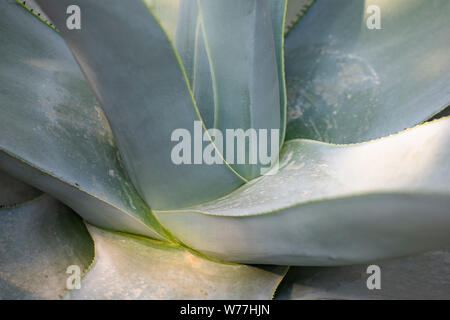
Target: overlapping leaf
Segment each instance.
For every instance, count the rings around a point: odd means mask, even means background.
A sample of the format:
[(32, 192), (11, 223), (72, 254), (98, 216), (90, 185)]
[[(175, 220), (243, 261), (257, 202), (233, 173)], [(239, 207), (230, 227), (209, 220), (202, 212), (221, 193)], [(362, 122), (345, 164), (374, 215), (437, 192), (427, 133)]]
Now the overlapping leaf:
[(79, 269), (69, 269), (70, 273), (80, 271), (79, 275), (89, 267), (94, 255), (94, 249), (92, 240), (81, 219), (65, 206), (46, 195), (38, 199), (15, 208), (5, 209), (0, 209), (0, 299), (57, 299), (63, 296), (67, 287), (67, 280), (70, 275), (66, 272), (71, 265)]
[(280, 157), (280, 168), (276, 174), (256, 179), (227, 196), (212, 202), (184, 210), (155, 212), (161, 222), (186, 244), (206, 254), (226, 260), (239, 262), (298, 265), (344, 265), (405, 255), (450, 245), (450, 235), (448, 231), (450, 224), (450, 167), (447, 162), (450, 152), (450, 119), (444, 119), (386, 138), (358, 145), (342, 146), (332, 145), (306, 140), (294, 140), (286, 143)]
[[(287, 271), (288, 267), (255, 267), (214, 261), (194, 253), (176, 244), (159, 241), (123, 233), (115, 233), (89, 226), (89, 233), (82, 221), (76, 214), (61, 203), (46, 194), (38, 198), (19, 204), (13, 208), (0, 209), (0, 299), (98, 299), (271, 299), (278, 285)], [(16, 199), (23, 195), (21, 188), (15, 195)], [(75, 283), (80, 276), (82, 280), (80, 284)], [(14, 181), (8, 177), (8, 181)]]
[[(269, 131), (273, 129), (281, 130), (280, 140), (284, 132), (285, 100), (283, 48), (283, 31), (285, 7), (285, 1), (255, 0), (228, 0), (210, 1), (184, 0), (181, 6), (176, 41), (176, 45), (192, 85), (194, 95), (207, 127), (221, 129), (227, 144), (229, 139), (225, 134), (227, 129), (265, 129)], [(224, 147), (223, 154), (234, 169), (246, 179), (251, 179), (261, 174), (261, 168), (264, 164), (258, 159), (253, 166), (249, 160), (244, 164), (239, 164), (228, 149)], [(257, 145), (263, 142), (252, 140), (246, 146), (247, 155)], [(236, 158), (237, 151), (235, 147), (232, 152)], [(272, 156), (276, 160), (277, 149)]]
[(0, 31), (3, 41), (0, 51), (0, 168), (30, 184), (53, 195), (67, 204), (91, 223), (107, 228), (145, 235), (161, 239), (165, 234), (147, 206), (140, 198), (121, 167), (117, 156), (118, 152), (106, 119), (65, 44), (56, 32), (31, 15), (15, 1), (1, 1), (0, 6)]
[(276, 299), (372, 299), (450, 299), (450, 279), (448, 275), (450, 264), (450, 252), (446, 251), (436, 251), (410, 257), (385, 261), (378, 261), (370, 264), (380, 268), (379, 278), (380, 290), (369, 290), (367, 284), (375, 284), (374, 270), (368, 269), (369, 264), (341, 267), (292, 267), (277, 290)]
[[(122, 1), (116, 0), (106, 2), (81, 0), (77, 1), (38, 1), (43, 9), (55, 23), (72, 51), (106, 113), (126, 167), (132, 181), (144, 200), (154, 208), (175, 208), (214, 199), (233, 190), (245, 181), (221, 161), (217, 164), (178, 165), (172, 158), (172, 149), (177, 142), (170, 141), (176, 129), (186, 129), (195, 142), (194, 132), (202, 140), (203, 132), (201, 126), (194, 130), (194, 121), (200, 119), (183, 69), (171, 43), (155, 18), (152, 10), (139, 0)], [(70, 4), (79, 5), (83, 10), (83, 24), (80, 30), (67, 30), (64, 9)], [(134, 18), (130, 21), (122, 12)]]
[(96, 255), (96, 260), (94, 265), (82, 280), (80, 290), (73, 290), (67, 295), (66, 299), (271, 299), (274, 292), (286, 271), (287, 267), (256, 267), (216, 262), (200, 257), (181, 247), (175, 245), (145, 239), (127, 237), (127, 236), (109, 232), (90, 226), (89, 230), (95, 241)]
[[(286, 75), (288, 98), (288, 118), (287, 139), (306, 138), (336, 143), (350, 143), (364, 141), (395, 133), (423, 122), (450, 103), (450, 43), (448, 39), (450, 4), (447, 0), (425, 1), (413, 0), (380, 1), (338, 0), (334, 1), (316, 1), (286, 38)], [(378, 7), (381, 29), (371, 29), (377, 17)]]

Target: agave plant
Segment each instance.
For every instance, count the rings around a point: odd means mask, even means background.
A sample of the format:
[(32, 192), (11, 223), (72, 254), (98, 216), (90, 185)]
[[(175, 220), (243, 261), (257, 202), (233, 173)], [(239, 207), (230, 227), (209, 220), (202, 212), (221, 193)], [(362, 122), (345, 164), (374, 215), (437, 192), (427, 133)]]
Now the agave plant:
[[(305, 277), (325, 269), (324, 283), (359, 278), (359, 270), (342, 268), (445, 248), (450, 244), (450, 119), (443, 117), (450, 98), (450, 42), (448, 37), (450, 2), (446, 0), (380, 0), (310, 1), (263, 0), (101, 0), (39, 0), (35, 2), (6, 0), (0, 3), (0, 114), (0, 194), (0, 298), (95, 299), (99, 298), (182, 299), (270, 299), (292, 265), (277, 294), (290, 299), (300, 295), (292, 286), (310, 283)], [(215, 133), (229, 129), (273, 130), (281, 134), (264, 147), (277, 148), (270, 156), (274, 164), (270, 170), (261, 162), (231, 164)], [(174, 149), (173, 132), (181, 128), (193, 138), (200, 129), (200, 152), (208, 145), (215, 163), (200, 161), (179, 165), (170, 160)], [(433, 280), (448, 282), (448, 254), (443, 250), (394, 263), (395, 267), (406, 263), (410, 272), (419, 262)], [(375, 3), (381, 11), (381, 29), (367, 28), (368, 8)], [(74, 29), (67, 26), (73, 4), (80, 10), (80, 25)], [(359, 297), (350, 287), (345, 296)], [(250, 138), (245, 151), (255, 148)], [(448, 296), (448, 288), (438, 293)]]

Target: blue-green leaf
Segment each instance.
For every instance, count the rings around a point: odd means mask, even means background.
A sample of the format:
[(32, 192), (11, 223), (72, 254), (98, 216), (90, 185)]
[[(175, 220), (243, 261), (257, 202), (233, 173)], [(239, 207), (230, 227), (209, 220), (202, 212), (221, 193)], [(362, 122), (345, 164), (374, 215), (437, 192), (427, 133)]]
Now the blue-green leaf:
[[(450, 103), (450, 43), (448, 33), (450, 26), (450, 2), (446, 0), (423, 1), (419, 0), (369, 1), (351, 0), (322, 1), (317, 0), (286, 37), (286, 72), (288, 99), (288, 118), (287, 139), (305, 138), (337, 143), (351, 143), (365, 141), (395, 133), (423, 122)], [(369, 29), (367, 25), (372, 27), (377, 16), (373, 4), (380, 9), (380, 29)]]
[(123, 170), (117, 156), (118, 152), (106, 118), (64, 42), (57, 33), (28, 12), (15, 1), (1, 1), (0, 6), (0, 33), (4, 42), (0, 47), (0, 147), (0, 168), (15, 177), (50, 194), (64, 202), (92, 224), (112, 229), (145, 235), (160, 239), (165, 238), (165, 233), (147, 206), (139, 196)]
[(239, 299), (271, 299), (276, 288), (286, 272), (287, 267), (258, 267), (216, 262), (204, 258), (176, 245), (109, 232), (89, 226), (89, 230), (95, 242), (96, 260), (94, 265), (82, 280), (80, 290), (72, 290), (65, 298), (70, 299)]
[(293, 140), (286, 143), (281, 154), (278, 172), (254, 180), (225, 197), (209, 203), (181, 210), (155, 212), (160, 221), (184, 243), (208, 255), (230, 261), (249, 263), (300, 265), (344, 265), (400, 256), (448, 246), (450, 242), (450, 215), (448, 209), (450, 205), (450, 118), (430, 123), (390, 137), (356, 145), (340, 146), (305, 140)]
[[(66, 290), (68, 279), (73, 272), (79, 272), (80, 276), (90, 265), (94, 256), (94, 249), (92, 240), (82, 220), (72, 211), (51, 197), (46, 195), (38, 199), (15, 208), (7, 209), (0, 209), (0, 299), (56, 299), (62, 297)], [(72, 265), (74, 269), (67, 269)]]
[[(194, 137), (194, 122), (200, 119), (185, 74), (175, 50), (149, 7), (139, 0), (86, 1), (52, 0), (50, 1), (38, 1), (46, 14), (52, 19), (74, 55), (105, 112), (110, 124), (125, 166), (134, 185), (147, 203), (153, 208), (163, 209), (180, 207), (214, 199), (233, 190), (245, 181), (220, 160), (220, 164), (207, 165), (203, 162), (195, 165), (177, 164), (172, 158), (172, 150), (177, 143), (171, 140), (176, 129), (186, 129), (190, 137)], [(68, 5), (78, 5), (82, 13), (81, 30), (69, 30), (66, 26), (66, 16), (65, 11)], [(203, 132), (200, 124), (199, 133), (201, 140)]]
[[(270, 129), (284, 130), (285, 98), (282, 52), (284, 13), (284, 1), (256, 0), (225, 0), (209, 1), (185, 0), (181, 5), (176, 44), (191, 81), (197, 103), (208, 128), (218, 128), (225, 135), (226, 129), (267, 129), (270, 134)], [(249, 165), (250, 159), (244, 164), (237, 164), (225, 147), (222, 153), (233, 168), (246, 179), (251, 179), (261, 174), (261, 167), (265, 165), (259, 160)], [(261, 148), (261, 141), (251, 141), (246, 144), (246, 150), (248, 155), (254, 146)], [(271, 156), (276, 159), (276, 152)]]

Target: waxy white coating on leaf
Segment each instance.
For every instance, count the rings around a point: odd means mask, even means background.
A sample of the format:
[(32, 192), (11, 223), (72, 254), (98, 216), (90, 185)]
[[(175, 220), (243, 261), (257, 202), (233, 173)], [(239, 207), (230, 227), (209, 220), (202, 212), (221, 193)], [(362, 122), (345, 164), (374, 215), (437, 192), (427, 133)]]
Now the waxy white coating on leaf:
[(69, 292), (66, 299), (271, 299), (273, 293), (287, 270), (287, 267), (257, 267), (215, 262), (198, 256), (183, 248), (175, 245), (141, 238), (134, 238), (106, 231), (90, 226), (89, 231), (94, 239), (96, 251), (96, 259), (94, 264), (81, 282), (81, 289)]
[(57, 299), (62, 297), (66, 290), (66, 268), (72, 265), (77, 265), (82, 272), (87, 269), (93, 259), (94, 253), (93, 243), (85, 226), (80, 218), (65, 205), (46, 195), (33, 201), (12, 209), (0, 209), (0, 299)]
[[(316, 1), (286, 37), (286, 75), (288, 102), (288, 116), (287, 139), (303, 138), (335, 143), (352, 143), (366, 141), (402, 131), (425, 121), (450, 103), (450, 44), (448, 32), (450, 25), (450, 2), (446, 0), (395, 0), (391, 1), (369, 0), (338, 0), (334, 1)], [(381, 29), (368, 29), (365, 21), (371, 17), (367, 10), (372, 5), (379, 6), (381, 14)]]
[[(134, 16), (130, 22), (124, 15), (124, 2), (120, 0), (110, 0), (106, 6), (102, 1), (72, 0), (39, 1), (38, 2), (46, 13), (55, 23), (81, 68), (107, 116), (125, 167), (130, 178), (141, 196), (152, 208), (165, 209), (178, 208), (211, 200), (228, 193), (243, 184), (245, 180), (225, 164), (215, 165), (177, 166), (170, 161), (171, 149), (170, 138), (173, 131), (179, 128), (192, 128), (193, 122), (201, 118), (192, 95), (187, 78), (178, 56), (166, 32), (162, 29), (155, 13), (140, 0), (128, 0), (126, 4), (127, 15)], [(69, 4), (76, 4), (83, 8), (83, 27), (78, 33), (63, 28), (66, 19), (58, 13)]]
[(159, 220), (176, 236), (186, 244), (206, 254), (226, 260), (250, 263), (305, 265), (342, 265), (410, 254), (448, 245), (450, 238), (448, 231), (450, 224), (450, 169), (448, 165), (450, 154), (450, 119), (443, 119), (382, 139), (355, 145), (340, 146), (305, 140), (294, 140), (286, 143), (280, 157), (280, 167), (275, 175), (260, 177), (223, 198), (202, 205), (180, 210), (155, 212)]
[[(0, 88), (0, 164), (0, 168), (28, 183), (54, 196), (67, 204), (85, 219), (99, 226), (162, 239), (165, 234), (152, 215), (150, 210), (137, 193), (124, 171), (117, 156), (118, 152), (108, 122), (72, 56), (63, 41), (57, 33), (28, 12), (16, 1), (1, 1), (0, 6), (0, 34), (5, 42), (0, 48)], [(110, 170), (114, 170), (114, 176), (109, 174)]]
[[(284, 133), (284, 119), (285, 98), (284, 81), (279, 81), (279, 76), (285, 76), (281, 71), (283, 67), (282, 54), (282, 25), (284, 14), (284, 1), (261, 0), (222, 0), (218, 1), (184, 0), (181, 7), (176, 39), (176, 45), (192, 86), (199, 111), (205, 119), (206, 129), (215, 128), (221, 131), (243, 129), (265, 130), (280, 129), (281, 124)], [(260, 176), (261, 168), (265, 166), (259, 162), (242, 164), (228, 161), (230, 150), (223, 149), (223, 156), (234, 170), (247, 180)], [(262, 148), (251, 140), (245, 147), (247, 153), (254, 148)]]

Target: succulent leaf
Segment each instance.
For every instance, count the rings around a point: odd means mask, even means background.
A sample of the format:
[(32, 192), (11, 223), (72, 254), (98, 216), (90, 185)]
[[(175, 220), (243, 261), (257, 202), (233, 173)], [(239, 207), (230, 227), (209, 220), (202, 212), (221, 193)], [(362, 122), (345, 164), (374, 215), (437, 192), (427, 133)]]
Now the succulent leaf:
[(89, 267), (94, 255), (94, 249), (92, 240), (82, 220), (68, 208), (49, 196), (45, 195), (37, 199), (15, 208), (0, 209), (0, 299), (57, 299), (63, 296), (67, 287), (67, 280), (70, 275), (65, 272), (69, 266), (78, 266), (81, 273)]
[(416, 300), (443, 299), (450, 299), (450, 280), (448, 276), (450, 261), (450, 251), (436, 251), (410, 257), (384, 261), (371, 262), (370, 265), (377, 265), (381, 271), (381, 290), (368, 290), (367, 281), (371, 273), (366, 272), (370, 264), (340, 267), (291, 267), (277, 290), (275, 298), (280, 300), (305, 299), (356, 299), (360, 300), (373, 299), (412, 299)]
[[(219, 129), (224, 135), (227, 129), (270, 129), (284, 130), (285, 98), (282, 52), (285, 1), (255, 0), (224, 0), (210, 1), (184, 0), (181, 4), (176, 45), (191, 82), (197, 104), (207, 127)], [(230, 162), (231, 166), (241, 175), (248, 180), (260, 175), (261, 163), (253, 164), (238, 164)], [(254, 144), (262, 143), (254, 140), (246, 145), (247, 155)], [(228, 160), (228, 152), (224, 147), (223, 154)]]
[(64, 42), (56, 32), (31, 15), (15, 1), (1, 1), (0, 6), (0, 33), (4, 42), (0, 49), (0, 88), (0, 169), (52, 195), (67, 204), (85, 219), (98, 226), (163, 239), (166, 235), (148, 207), (139, 196), (121, 166), (117, 156), (118, 152), (107, 121), (99, 105)]
[[(316, 1), (286, 37), (286, 75), (288, 98), (288, 117), (287, 139), (304, 138), (336, 143), (351, 143), (365, 141), (395, 133), (423, 122), (449, 104), (450, 100), (449, 84), (450, 80), (450, 43), (448, 39), (450, 2), (446, 0), (427, 1), (412, 0), (380, 1), (339, 0), (335, 1)], [(367, 10), (371, 4), (380, 7), (381, 29), (369, 29), (366, 24), (371, 14)]]
[(90, 226), (89, 230), (95, 242), (96, 260), (93, 266), (83, 279), (81, 283), (81, 289), (70, 291), (66, 298), (71, 299), (271, 299), (273, 293), (287, 271), (287, 267), (258, 267), (233, 264), (226, 264), (209, 260), (194, 254), (184, 248), (171, 244), (109, 232)]
[(204, 27), (198, 12), (197, 0), (182, 0), (180, 3), (179, 15), (175, 40), (175, 45), (179, 54), (184, 67), (198, 108), (204, 122), (206, 128), (214, 128), (217, 99), (217, 89), (214, 71), (210, 54), (205, 46), (204, 31)]
[[(177, 28), (175, 35), (175, 39), (174, 43), (183, 65), (190, 84), (193, 91), (195, 93), (194, 76), (194, 69), (201, 68), (210, 74), (207, 75), (200, 73), (201, 77), (206, 79), (212, 85), (212, 79), (208, 79), (208, 76), (211, 77), (208, 57), (204, 57), (198, 58), (198, 55), (205, 55), (207, 54), (203, 43), (199, 44), (199, 40), (203, 42), (203, 33), (200, 28), (200, 20), (198, 12), (197, 0), (181, 0), (178, 13)], [(198, 102), (199, 98), (197, 94), (195, 94), (197, 104), (207, 128), (213, 127), (214, 121), (214, 103), (207, 105)], [(208, 94), (212, 97), (213, 93), (212, 92)], [(211, 115), (206, 113), (211, 110)]]
[[(177, 208), (214, 199), (233, 190), (246, 181), (224, 163), (209, 165), (204, 163), (196, 165), (178, 165), (171, 161), (171, 153), (175, 143), (170, 140), (176, 129), (185, 129), (194, 138), (194, 121), (201, 119), (192, 96), (189, 84), (174, 47), (153, 14), (152, 9), (139, 0), (122, 1), (118, 0), (104, 1), (85, 1), (55, 0), (51, 1), (38, 1), (45, 13), (52, 19), (74, 55), (103, 108), (108, 119), (127, 171), (136, 188), (146, 202), (153, 208), (163, 209)], [(83, 8), (83, 25), (81, 30), (70, 30), (65, 27), (65, 8), (70, 4), (75, 4)], [(131, 22), (123, 13), (133, 17)]]
[[(448, 251), (438, 251), (405, 259), (380, 261), (446, 247), (450, 244), (450, 165), (450, 118), (439, 119), (390, 136), (410, 126), (448, 115), (450, 70), (447, 14), (450, 4), (444, 0), (427, 3), (417, 0), (318, 1), (300, 21), (295, 21), (287, 39), (287, 93), (284, 78), (284, 36), (287, 0), (127, 0), (37, 0), (32, 8), (46, 10), (39, 18), (58, 27), (52, 30), (27, 13), (16, 1), (0, 2), (0, 34), (3, 38), (0, 54), (0, 299), (270, 299), (289, 268), (275, 265), (296, 265), (277, 291), (277, 298), (415, 298), (427, 288), (441, 298), (448, 294)], [(223, 161), (219, 164), (178, 165), (171, 161), (174, 131), (184, 128), (194, 140), (200, 130), (201, 146), (212, 141), (205, 129), (280, 129), (283, 142), (287, 120), (287, 140), (272, 171), (260, 178), (260, 165), (237, 165)], [(383, 291), (369, 291), (365, 285), (366, 265), (350, 266), (370, 262), (383, 267)], [(82, 8), (82, 30), (66, 29), (66, 7), (75, 4)], [(67, 266), (78, 266), (84, 272), (80, 290), (67, 291)], [(382, 30), (371, 30), (366, 26), (369, 4), (381, 7)], [(39, 190), (58, 198), (90, 222), (88, 226), (69, 208)], [(291, 12), (313, 0), (291, 0)], [(410, 282), (412, 276), (428, 280), (424, 283)], [(269, 264), (274, 266), (249, 266), (236, 263)], [(290, 104), (286, 121), (286, 98)]]
[(447, 246), (450, 240), (448, 229), (450, 225), (450, 168), (447, 163), (450, 152), (450, 118), (432, 122), (393, 136), (361, 144), (341, 146), (306, 140), (293, 140), (286, 143), (280, 157), (279, 171), (273, 175), (264, 176), (254, 180), (225, 197), (209, 203), (181, 210), (155, 212), (159, 220), (184, 243), (205, 254), (225, 260), (246, 263), (282, 264), (291, 265), (344, 265), (406, 255)]

